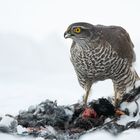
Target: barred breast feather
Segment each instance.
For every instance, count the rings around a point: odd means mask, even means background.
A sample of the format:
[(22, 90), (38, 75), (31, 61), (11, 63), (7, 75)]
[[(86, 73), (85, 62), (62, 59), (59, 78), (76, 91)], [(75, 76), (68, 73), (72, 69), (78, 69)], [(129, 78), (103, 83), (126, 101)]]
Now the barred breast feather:
[(85, 88), (86, 85), (90, 83), (91, 85), (96, 82), (107, 79), (112, 79), (115, 83), (117, 87), (121, 86), (122, 89), (120, 90), (125, 90), (126, 87), (129, 86), (133, 85), (135, 81), (135, 73), (134, 73), (131, 71), (129, 62), (127, 58), (123, 58), (119, 56), (119, 55), (112, 47), (110, 43), (105, 40), (98, 39), (96, 42), (89, 43), (85, 41), (82, 41), (78, 43), (74, 42), (73, 43), (71, 49), (71, 59), (72, 63), (74, 66), (79, 82), (82, 87)]

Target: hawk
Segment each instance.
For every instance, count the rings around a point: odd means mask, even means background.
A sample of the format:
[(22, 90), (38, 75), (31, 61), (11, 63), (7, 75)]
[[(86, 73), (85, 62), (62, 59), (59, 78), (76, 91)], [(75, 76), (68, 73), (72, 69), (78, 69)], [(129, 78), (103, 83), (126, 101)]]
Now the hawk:
[(119, 26), (112, 26), (94, 25), (87, 23), (81, 22), (77, 22), (79, 23), (74, 23), (69, 26), (64, 34), (65, 39), (66, 38), (70, 38), (73, 40), (70, 51), (71, 55), (71, 61), (73, 65), (78, 78), (78, 80), (81, 86), (85, 89), (86, 93), (84, 97), (84, 101), (86, 105), (87, 101), (91, 87), (96, 82), (108, 79), (111, 79), (113, 83), (115, 93), (115, 97), (114, 99), (115, 105), (120, 101), (125, 93), (134, 88), (135, 82), (140, 79), (135, 70), (132, 66), (132, 63), (136, 61), (135, 53), (133, 47), (134, 49), (134, 46), (131, 40), (129, 35), (126, 30)]

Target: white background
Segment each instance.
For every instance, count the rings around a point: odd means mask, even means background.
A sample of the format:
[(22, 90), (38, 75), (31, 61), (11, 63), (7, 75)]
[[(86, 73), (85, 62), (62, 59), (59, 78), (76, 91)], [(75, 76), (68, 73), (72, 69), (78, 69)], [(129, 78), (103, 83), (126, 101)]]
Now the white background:
[[(129, 33), (134, 44), (137, 57), (137, 62), (135, 66), (140, 75), (140, 54), (139, 56), (140, 48), (139, 34), (140, 18), (140, 4), (139, 0), (67, 0), (0, 0), (0, 116), (9, 113), (15, 115), (19, 110), (26, 109), (31, 105), (37, 104), (46, 99), (57, 100), (59, 104), (71, 104), (80, 100), (84, 92), (79, 85), (72, 65), (69, 59), (70, 56), (69, 51), (71, 43), (71, 40), (64, 40), (63, 34), (67, 27), (72, 23), (82, 21), (94, 24), (113, 25), (119, 25), (125, 28)], [(113, 95), (112, 85), (111, 81), (107, 81), (103, 82), (100, 82), (93, 86), (92, 95), (89, 99), (98, 98), (104, 96)], [(4, 139), (12, 140), (15, 138), (0, 134)]]

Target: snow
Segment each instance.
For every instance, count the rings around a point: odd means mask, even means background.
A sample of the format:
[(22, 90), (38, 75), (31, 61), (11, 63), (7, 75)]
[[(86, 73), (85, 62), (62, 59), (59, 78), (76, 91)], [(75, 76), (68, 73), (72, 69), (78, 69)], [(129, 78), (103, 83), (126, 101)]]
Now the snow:
[(133, 121), (137, 121), (139, 119), (138, 115), (137, 117), (134, 117), (130, 116), (124, 115), (119, 118), (121, 119), (116, 122), (121, 125), (125, 125), (129, 122)]
[(45, 127), (47, 128), (47, 132), (48, 132), (55, 135), (56, 133), (56, 132), (53, 127), (49, 126)]
[[(140, 24), (139, 15), (139, 8), (140, 2), (137, 0), (121, 0), (115, 1), (109, 0), (105, 1), (99, 0), (73, 0), (67, 1), (63, 0), (59, 1), (55, 0), (26, 0), (22, 1), (16, 0), (5, 0), (0, 2), (0, 95), (0, 116), (4, 116), (6, 114), (16, 115), (21, 110), (27, 109), (29, 106), (34, 105), (29, 109), (33, 109), (39, 103), (47, 99), (53, 100), (53, 101), (57, 100), (58, 104), (65, 105), (72, 104), (82, 99), (84, 92), (79, 85), (72, 65), (69, 59), (69, 51), (71, 40), (66, 40), (63, 38), (63, 34), (69, 24), (79, 21), (86, 21), (94, 24), (117, 25), (123, 26), (129, 33), (134, 43), (137, 59), (135, 66), (139, 75), (140, 73), (140, 56), (138, 52), (140, 52), (139, 45), (140, 45), (138, 28)], [(92, 94), (89, 100), (96, 99), (103, 96), (106, 97), (113, 94), (113, 88), (110, 80), (105, 80), (107, 81), (96, 83), (93, 87)], [(82, 137), (81, 140), (88, 139), (100, 140), (104, 138), (111, 140), (115, 138), (104, 132), (100, 131), (94, 134), (88, 134)], [(131, 139), (134, 137), (140, 137), (139, 130), (130, 130), (125, 132), (116, 139), (127, 140)], [(0, 133), (0, 138), (3, 140), (44, 140), (41, 138), (27, 138)], [(2, 120), (1, 125), (2, 123), (10, 125), (11, 120), (7, 117)], [(19, 125), (19, 132), (24, 131)], [(140, 86), (140, 83), (135, 84)], [(66, 111), (68, 113), (72, 113), (67, 111)]]
[(13, 118), (6, 116), (5, 117), (4, 116), (0, 122), (0, 127), (4, 126), (9, 127), (14, 120)]
[(36, 140), (44, 140), (44, 138), (43, 138), (39, 137), (41, 138), (36, 138)]
[(65, 111), (66, 115), (72, 116), (74, 112), (73, 113), (74, 108), (71, 108), (71, 110), (67, 108), (63, 111)]
[(27, 129), (25, 128), (20, 125), (18, 125), (17, 128), (17, 132), (19, 135), (23, 133), (23, 132), (27, 132)]
[[(35, 138), (25, 137), (21, 137), (12, 135), (8, 135), (3, 133), (0, 133), (0, 136), (2, 140), (39, 140)], [(43, 140), (42, 138), (41, 140)]]
[(131, 103), (125, 102), (121, 104), (121, 108), (122, 110), (126, 110), (126, 108), (129, 110), (130, 116), (133, 116), (133, 111), (134, 113), (136, 109), (137, 111), (137, 104), (134, 102)]
[(92, 139), (96, 140), (100, 140), (104, 139), (109, 140), (125, 140), (138, 139), (138, 138), (140, 134), (140, 130), (139, 130), (131, 129), (133, 130), (128, 130), (124, 132), (120, 135), (119, 136), (115, 136), (109, 135), (110, 134), (103, 132), (105, 131), (99, 131), (95, 133), (86, 134), (86, 135), (81, 137), (80, 140), (94, 140)]
[(135, 86), (136, 88), (140, 86), (140, 80), (138, 80), (137, 82), (136, 80)]
[(42, 129), (40, 135), (41, 136), (46, 136), (46, 132), (48, 135), (52, 135), (50, 134), (55, 135), (56, 135), (56, 133), (55, 129), (51, 126), (46, 126), (44, 130), (42, 126)]

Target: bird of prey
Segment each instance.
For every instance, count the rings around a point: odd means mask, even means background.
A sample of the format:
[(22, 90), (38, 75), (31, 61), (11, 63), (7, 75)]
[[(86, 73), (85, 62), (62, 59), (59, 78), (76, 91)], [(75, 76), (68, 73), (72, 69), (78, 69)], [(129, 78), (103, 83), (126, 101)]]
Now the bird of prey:
[(70, 38), (73, 40), (70, 51), (71, 55), (71, 61), (77, 74), (78, 80), (81, 86), (85, 89), (86, 93), (84, 97), (84, 101), (86, 105), (88, 97), (92, 85), (97, 82), (100, 81), (107, 79), (111, 79), (113, 83), (115, 95), (114, 99), (115, 105), (121, 100), (123, 95), (127, 92), (133, 89), (136, 81), (140, 79), (132, 65), (136, 60), (135, 53), (133, 49), (134, 47), (129, 35), (126, 30), (119, 26), (114, 26), (94, 25), (83, 22), (77, 22), (79, 23), (74, 23), (69, 26), (64, 34), (65, 39), (66, 38)]

